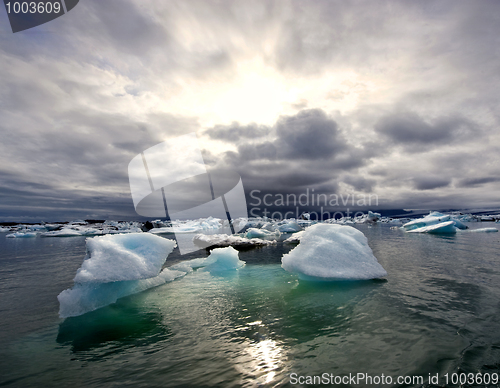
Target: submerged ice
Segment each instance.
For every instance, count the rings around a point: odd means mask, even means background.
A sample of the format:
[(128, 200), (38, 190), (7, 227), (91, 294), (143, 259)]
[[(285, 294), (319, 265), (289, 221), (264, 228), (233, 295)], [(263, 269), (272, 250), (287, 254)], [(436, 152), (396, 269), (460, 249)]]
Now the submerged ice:
[(163, 269), (159, 275), (151, 278), (138, 280), (120, 281), (101, 283), (94, 283), (90, 282), (84, 283), (77, 283), (70, 289), (62, 291), (58, 296), (58, 300), (60, 304), (59, 317), (64, 318), (81, 315), (116, 302), (120, 298), (140, 292), (163, 284), (185, 275), (186, 272)]
[(368, 244), (367, 239), (362, 232), (352, 227), (333, 224), (316, 224), (306, 229), (300, 236), (300, 244), (282, 257), (282, 267), (287, 271), (298, 274), (300, 279), (311, 280), (364, 280), (385, 277), (387, 273), (377, 260)]

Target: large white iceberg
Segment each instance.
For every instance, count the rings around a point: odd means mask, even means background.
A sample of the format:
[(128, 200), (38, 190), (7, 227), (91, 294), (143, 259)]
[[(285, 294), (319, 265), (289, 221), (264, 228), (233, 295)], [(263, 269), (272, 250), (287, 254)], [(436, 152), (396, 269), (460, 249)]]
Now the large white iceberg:
[(166, 269), (160, 271), (168, 255), (175, 247), (175, 241), (145, 233), (119, 235), (118, 234), (96, 237), (86, 239), (87, 255), (81, 267), (74, 278), (75, 284), (72, 288), (62, 291), (58, 296), (60, 307), (59, 315), (63, 318), (73, 316), (80, 315), (115, 302), (118, 298), (139, 292), (152, 287), (165, 283), (185, 274), (185, 272)]
[(298, 274), (300, 279), (309, 280), (364, 280), (385, 277), (387, 273), (374, 256), (363, 233), (352, 227), (333, 224), (316, 224), (305, 230), (300, 238), (300, 244), (282, 257), (282, 267), (287, 271)]
[(158, 275), (167, 257), (173, 250), (176, 245), (175, 241), (150, 234), (134, 233), (130, 234), (107, 235), (86, 239), (87, 254), (82, 265), (78, 270), (74, 279), (75, 283), (96, 282), (101, 283), (115, 281), (134, 280), (150, 278)]

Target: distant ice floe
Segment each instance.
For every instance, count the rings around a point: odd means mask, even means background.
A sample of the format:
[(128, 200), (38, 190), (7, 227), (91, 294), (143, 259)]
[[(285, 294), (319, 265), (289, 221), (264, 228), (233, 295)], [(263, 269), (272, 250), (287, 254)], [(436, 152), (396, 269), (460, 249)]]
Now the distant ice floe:
[(470, 214), (462, 214), (457, 212), (449, 214), (445, 214), (435, 211), (426, 216), (406, 223), (401, 227), (407, 232), (412, 233), (449, 234), (454, 234), (458, 232), (471, 232), (475, 233), (488, 232), (498, 232), (497, 228), (483, 228), (470, 230), (466, 224), (467, 222), (482, 221), (494, 221), (496, 216), (474, 216)]
[[(413, 220), (403, 225), (404, 231), (427, 232), (430, 230), (436, 230), (436, 228), (432, 229), (433, 228), (429, 229), (427, 227), (440, 224), (441, 223), (447, 223), (447, 226), (450, 225), (454, 227), (443, 228), (443, 233), (456, 233), (456, 228), (463, 229), (467, 229), (467, 226), (461, 221), (449, 215), (444, 214), (439, 212), (430, 212), (429, 215), (419, 219)], [(421, 229), (426, 227), (427, 229)]]
[(41, 236), (44, 237), (65, 237), (82, 236), (82, 232), (71, 228), (63, 228), (60, 230), (42, 233)]
[(257, 238), (247, 238), (234, 235), (221, 234), (207, 235), (202, 234), (198, 234), (193, 237), (193, 243), (197, 246), (201, 248), (224, 247), (231, 246), (233, 247), (248, 248), (271, 245), (276, 243), (276, 240), (265, 240)]
[(376, 222), (381, 218), (381, 214), (376, 212), (368, 211), (367, 218), (366, 216), (366, 221), (371, 222)]
[(256, 238), (277, 237), (279, 237), (281, 233), (277, 230), (272, 232), (265, 229), (251, 228), (250, 228), (245, 232), (245, 237), (249, 239)]
[(175, 241), (150, 234), (136, 234), (114, 235), (96, 237), (87, 239), (87, 254), (81, 267), (74, 278), (75, 285), (71, 288), (63, 291), (57, 296), (60, 304), (59, 317), (64, 318), (81, 315), (113, 303), (122, 297), (134, 294), (179, 278), (196, 268), (203, 267), (203, 271), (216, 272), (235, 270), (246, 264), (238, 258), (238, 252), (232, 247), (214, 249), (208, 257), (186, 261), (167, 268), (162, 269), (167, 257), (172, 251), (176, 245)]
[(366, 238), (363, 233), (352, 227), (339, 225), (317, 224), (305, 229), (300, 238), (300, 244), (282, 257), (282, 267), (287, 271), (298, 274), (300, 279), (329, 281), (340, 280), (364, 280), (385, 277), (387, 273), (374, 256)]
[(429, 215), (422, 218), (413, 220), (404, 224), (403, 228), (406, 232), (417, 233), (446, 234), (452, 234), (456, 233), (458, 229), (467, 229), (468, 227), (460, 219), (438, 212), (430, 212)]
[(36, 237), (38, 233), (34, 232), (16, 232), (11, 234), (6, 235), (7, 238), (29, 238)]
[(467, 230), (467, 232), (474, 233), (485, 233), (498, 232), (499, 230), (495, 228), (479, 228), (477, 229), (473, 229)]
[(332, 224), (348, 225), (357, 224), (374, 224), (379, 222), (382, 223), (391, 223), (400, 224), (402, 223), (401, 219), (393, 219), (389, 217), (384, 217), (379, 213), (370, 211), (369, 212), (358, 215), (354, 217), (347, 216), (337, 219), (329, 219), (324, 221), (325, 223)]
[(163, 223), (159, 220), (155, 221), (155, 225), (158, 226), (148, 232), (155, 234), (176, 233), (184, 234), (182, 233), (199, 233), (203, 231), (215, 231), (223, 227), (223, 223), (222, 219), (211, 217), (194, 220), (190, 220), (182, 221), (178, 220), (167, 223)]
[(420, 233), (441, 234), (452, 234), (456, 233), (457, 229), (454, 221), (444, 221), (446, 222), (441, 222), (413, 229), (405, 230), (409, 233)]

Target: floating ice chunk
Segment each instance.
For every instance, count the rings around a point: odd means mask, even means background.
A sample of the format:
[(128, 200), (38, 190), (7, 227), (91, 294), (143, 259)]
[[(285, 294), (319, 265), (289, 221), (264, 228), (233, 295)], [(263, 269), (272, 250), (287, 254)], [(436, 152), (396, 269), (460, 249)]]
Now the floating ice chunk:
[(193, 241), (195, 245), (202, 248), (235, 246), (243, 248), (250, 248), (260, 246), (264, 246), (274, 244), (277, 242), (273, 239), (272, 241), (255, 238), (250, 239), (233, 235), (222, 234), (206, 235), (202, 234), (194, 235)]
[(195, 233), (200, 231), (200, 228), (188, 227), (181, 228), (183, 227), (177, 227), (168, 226), (164, 227), (156, 228), (149, 230), (149, 233), (156, 234), (161, 234), (182, 233)]
[(213, 249), (208, 257), (189, 260), (173, 265), (168, 269), (174, 270), (178, 270), (186, 272), (190, 272), (194, 269), (204, 267), (202, 270), (206, 271), (215, 272), (231, 270), (237, 269), (245, 265), (244, 261), (239, 260), (238, 251), (232, 247), (226, 247), (224, 248), (217, 248)]
[[(467, 229), (468, 227), (461, 221), (455, 218), (450, 215), (446, 215), (442, 213), (436, 212), (430, 212), (430, 214), (422, 218), (414, 220), (404, 224), (403, 227), (406, 231), (410, 231), (416, 229), (438, 224), (449, 221), (453, 221), (454, 226), (460, 229)], [(450, 232), (453, 228), (449, 228)], [(449, 233), (454, 233), (453, 231)]]
[(300, 226), (294, 221), (290, 221), (278, 226), (278, 230), (283, 233), (292, 233), (297, 232), (302, 230), (301, 226)]
[(441, 234), (452, 234), (456, 233), (457, 229), (455, 226), (455, 222), (453, 221), (447, 221), (441, 223), (435, 224), (414, 229), (407, 231), (410, 233), (420, 233)]
[(375, 222), (381, 218), (381, 214), (376, 212), (368, 211), (367, 217), (367, 221), (370, 222)]
[(226, 247), (224, 248), (217, 248), (212, 250), (209, 257), (207, 259), (207, 264), (203, 270), (214, 272), (233, 270), (240, 268), (245, 265), (245, 261), (239, 260), (238, 251), (232, 247)]
[(75, 220), (68, 223), (71, 225), (87, 225), (87, 222), (83, 220)]
[(388, 274), (379, 263), (373, 254), (363, 233), (352, 227), (333, 224), (316, 224), (305, 230), (300, 239), (300, 244), (287, 254), (282, 256), (282, 267), (289, 272), (298, 273), (299, 278), (307, 280), (364, 280), (384, 277)]
[(407, 231), (424, 227), (437, 224), (443, 222), (449, 221), (451, 217), (449, 215), (445, 215), (437, 212), (431, 212), (429, 215), (419, 219), (413, 220), (403, 225), (403, 228)]
[(153, 277), (158, 275), (167, 257), (172, 251), (176, 245), (175, 241), (149, 234), (137, 233), (135, 234), (125, 234), (107, 235), (86, 239), (87, 254), (82, 265), (78, 270), (74, 279), (75, 283), (95, 282), (99, 283), (143, 279)]
[(101, 283), (78, 283), (73, 288), (62, 291), (58, 296), (58, 300), (60, 304), (59, 317), (64, 318), (81, 315), (116, 302), (119, 298), (141, 292), (150, 288), (158, 286), (182, 276), (187, 272), (165, 269), (157, 276), (147, 279)]
[(250, 238), (249, 239), (254, 238), (273, 237), (278, 236), (281, 234), (278, 232), (271, 232), (267, 230), (263, 229), (251, 228), (249, 228), (245, 234), (246, 238)]
[(480, 229), (475, 229), (467, 230), (467, 232), (475, 233), (479, 233), (483, 232), (485, 233), (498, 232), (499, 230), (495, 228), (478, 228)]
[(46, 227), (43, 225), (36, 224), (34, 225), (29, 225), (28, 228), (31, 231), (47, 231)]
[(261, 227), (261, 229), (271, 231), (269, 232), (274, 232), (279, 229), (275, 222), (265, 222)]
[(6, 235), (7, 238), (29, 238), (36, 237), (38, 233), (34, 232), (16, 232), (11, 234)]
[(101, 236), (87, 239), (87, 255), (74, 280), (75, 284), (73, 288), (62, 291), (58, 296), (60, 307), (59, 315), (63, 318), (73, 316), (80, 315), (115, 302), (118, 298), (140, 292), (149, 288), (157, 286), (181, 276), (185, 275), (186, 272), (165, 269), (160, 272), (168, 254), (175, 248), (175, 241), (144, 233), (122, 234)]
[[(178, 221), (180, 220), (172, 221), (170, 225), (152, 229), (148, 232), (155, 234), (175, 233), (180, 234), (198, 233), (202, 231), (209, 230), (217, 230), (222, 227), (222, 223), (220, 219), (211, 217), (196, 220)], [(156, 222), (157, 225), (162, 225), (157, 220)]]
[(58, 229), (62, 226), (58, 224), (44, 224), (45, 229), (48, 231), (53, 231)]
[(76, 230), (69, 228), (63, 228), (63, 229), (56, 231), (46, 232), (41, 234), (42, 237), (65, 237), (82, 236), (82, 233)]

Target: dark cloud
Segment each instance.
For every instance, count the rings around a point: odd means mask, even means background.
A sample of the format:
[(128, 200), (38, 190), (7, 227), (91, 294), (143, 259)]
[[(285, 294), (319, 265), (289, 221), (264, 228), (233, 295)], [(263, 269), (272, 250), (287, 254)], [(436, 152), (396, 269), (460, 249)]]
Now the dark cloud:
[(341, 178), (341, 181), (353, 187), (355, 190), (363, 192), (372, 192), (376, 182), (374, 179), (367, 179), (361, 176), (346, 175)]
[(276, 125), (276, 130), (278, 138), (277, 142), (277, 146), (281, 155), (285, 158), (290, 159), (327, 159), (344, 150), (347, 146), (344, 139), (340, 136), (337, 123), (328, 117), (321, 109), (302, 110), (296, 116), (290, 116), (280, 117)]
[(490, 183), (496, 182), (500, 182), (500, 177), (475, 177), (473, 178), (467, 178), (459, 180), (458, 185), (458, 187), (464, 188), (469, 187), (475, 187), (484, 185)]
[(428, 146), (448, 144), (471, 135), (474, 132), (472, 124), (467, 120), (462, 118), (442, 118), (437, 120), (433, 120), (432, 123), (427, 122), (415, 113), (408, 112), (386, 116), (381, 118), (375, 126), (376, 132), (386, 136), (396, 144), (400, 144), (408, 146), (419, 146), (419, 150), (423, 150), (422, 146)]
[(277, 156), (277, 150), (276, 145), (270, 142), (262, 142), (264, 143), (253, 144), (255, 145), (247, 144), (243, 144), (238, 147), (238, 158), (241, 160), (246, 160), (248, 161), (265, 159), (263, 160), (275, 160)]
[[(268, 135), (244, 140), (239, 131), (248, 134), (248, 128), (234, 124), (230, 127), (220, 127), (217, 131), (211, 130), (210, 135), (229, 141), (241, 142), (235, 151), (227, 151), (221, 159), (214, 158), (210, 151), (205, 151), (214, 168), (230, 168), (238, 171), (242, 178), (247, 197), (252, 190), (257, 190), (260, 197), (270, 193), (272, 196), (289, 194), (299, 196), (308, 190), (329, 195), (339, 192), (339, 176), (344, 174), (344, 181), (357, 189), (368, 193), (375, 184), (374, 180), (356, 176), (356, 170), (367, 163), (373, 153), (372, 150), (354, 146), (348, 142), (346, 136), (333, 118), (320, 109), (299, 111), (296, 115), (280, 117), (272, 127), (262, 127), (260, 133)], [(235, 130), (234, 134), (227, 133), (230, 129)], [(345, 171), (351, 171), (351, 174), (345, 175)], [(285, 209), (275, 208), (280, 211)]]
[(450, 185), (452, 179), (444, 177), (439, 177), (428, 176), (424, 177), (413, 178), (413, 184), (416, 190), (432, 190), (438, 188), (446, 187)]

